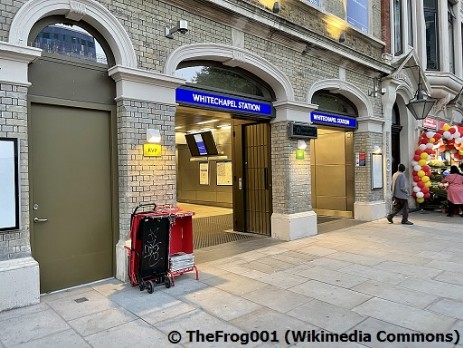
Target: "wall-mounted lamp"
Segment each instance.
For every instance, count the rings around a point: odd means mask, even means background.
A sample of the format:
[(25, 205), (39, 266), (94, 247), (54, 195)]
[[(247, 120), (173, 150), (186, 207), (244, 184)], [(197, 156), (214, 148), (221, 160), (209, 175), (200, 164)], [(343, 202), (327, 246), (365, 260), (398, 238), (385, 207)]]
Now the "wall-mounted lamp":
[(186, 34), (188, 31), (188, 22), (185, 20), (180, 20), (176, 23), (178, 24), (172, 28), (165, 27), (165, 36), (168, 38), (173, 39), (173, 34), (177, 32), (181, 33), (182, 34)]
[(276, 14), (280, 12), (281, 8), (281, 5), (279, 1), (275, 1), (277, 2), (274, 2), (272, 9), (272, 12)]
[(149, 143), (155, 143), (159, 144), (161, 141), (161, 137), (160, 130), (158, 129), (147, 129), (146, 132), (146, 141)]
[(343, 32), (342, 32), (339, 37), (338, 40), (340, 43), (344, 43), (346, 40), (346, 34)]
[(300, 150), (305, 150), (307, 148), (307, 144), (305, 140), (298, 140), (297, 143), (297, 148)]
[(408, 104), (406, 104), (407, 109), (410, 111), (416, 120), (422, 120), (426, 118), (434, 105), (436, 104), (436, 99), (428, 97), (425, 100), (423, 96), (423, 91), (421, 85), (421, 71), (419, 71), (419, 77), (418, 88), (415, 94), (414, 99), (410, 100)]

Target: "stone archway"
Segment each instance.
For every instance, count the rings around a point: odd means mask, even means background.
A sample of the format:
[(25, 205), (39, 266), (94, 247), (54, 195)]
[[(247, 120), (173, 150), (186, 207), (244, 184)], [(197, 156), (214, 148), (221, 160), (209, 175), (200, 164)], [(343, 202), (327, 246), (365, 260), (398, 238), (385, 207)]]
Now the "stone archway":
[(172, 52), (168, 57), (165, 64), (164, 73), (168, 75), (174, 75), (176, 68), (182, 61), (195, 59), (200, 60), (213, 60), (232, 67), (239, 67), (250, 72), (265, 81), (273, 90), (278, 101), (294, 101), (294, 92), (289, 78), (279, 69), (274, 65), (265, 59), (247, 50), (241, 48), (219, 44), (201, 43), (203, 44), (194, 44), (181, 46)]
[(117, 19), (104, 7), (95, 1), (91, 0), (82, 0), (78, 1), (60, 0), (55, 1), (41, 0), (30, 0), (18, 11), (13, 20), (10, 28), (8, 41), (12, 44), (26, 47), (29, 34), (36, 23), (43, 18), (54, 15), (62, 15), (69, 19), (78, 22), (82, 20), (92, 26), (104, 37), (111, 49), (117, 65), (133, 68), (137, 68), (137, 58), (131, 41), (127, 33)]

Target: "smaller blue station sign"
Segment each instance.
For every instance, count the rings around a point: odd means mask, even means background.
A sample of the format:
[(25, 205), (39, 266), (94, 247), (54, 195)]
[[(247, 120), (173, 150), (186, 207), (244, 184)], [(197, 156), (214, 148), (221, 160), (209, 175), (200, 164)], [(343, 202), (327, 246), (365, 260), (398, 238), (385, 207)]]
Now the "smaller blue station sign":
[(313, 123), (336, 127), (350, 128), (354, 129), (357, 128), (357, 119), (349, 117), (324, 113), (314, 111), (310, 113), (310, 118)]
[(197, 106), (210, 108), (255, 115), (269, 117), (269, 118), (274, 117), (272, 103), (268, 102), (257, 101), (252, 99), (238, 98), (220, 94), (213, 94), (209, 92), (204, 92), (181, 87), (176, 88), (176, 99), (177, 103), (183, 103)]

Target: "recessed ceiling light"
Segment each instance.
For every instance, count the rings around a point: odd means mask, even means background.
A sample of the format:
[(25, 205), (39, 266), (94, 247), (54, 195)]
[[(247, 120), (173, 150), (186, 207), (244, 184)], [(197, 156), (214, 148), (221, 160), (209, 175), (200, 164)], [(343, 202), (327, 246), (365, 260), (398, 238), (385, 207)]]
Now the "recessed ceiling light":
[(220, 120), (216, 119), (211, 119), (213, 120), (210, 120), (198, 122), (195, 124), (204, 124), (217, 122)]

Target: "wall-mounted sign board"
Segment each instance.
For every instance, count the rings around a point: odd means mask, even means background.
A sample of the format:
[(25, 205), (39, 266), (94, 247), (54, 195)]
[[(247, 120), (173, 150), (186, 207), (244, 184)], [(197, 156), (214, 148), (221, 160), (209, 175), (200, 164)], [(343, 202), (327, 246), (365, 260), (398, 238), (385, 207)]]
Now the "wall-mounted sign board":
[(18, 145), (18, 140), (10, 138), (0, 138), (0, 231), (8, 230), (19, 229), (19, 192)]

